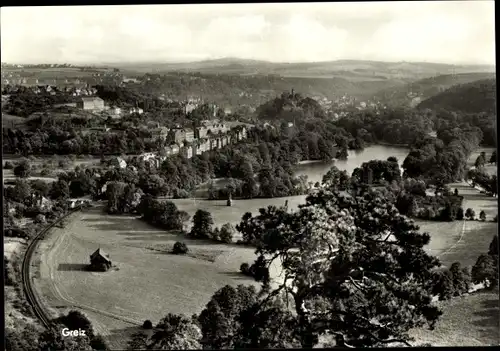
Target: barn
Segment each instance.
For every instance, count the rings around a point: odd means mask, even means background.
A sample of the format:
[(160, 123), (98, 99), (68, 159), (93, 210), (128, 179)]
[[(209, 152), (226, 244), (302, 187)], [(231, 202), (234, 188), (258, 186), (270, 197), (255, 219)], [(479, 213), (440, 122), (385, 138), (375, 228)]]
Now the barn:
[(109, 257), (109, 255), (99, 248), (90, 256), (90, 266), (91, 270), (96, 271), (102, 271), (102, 272), (106, 271), (111, 267), (112, 263)]

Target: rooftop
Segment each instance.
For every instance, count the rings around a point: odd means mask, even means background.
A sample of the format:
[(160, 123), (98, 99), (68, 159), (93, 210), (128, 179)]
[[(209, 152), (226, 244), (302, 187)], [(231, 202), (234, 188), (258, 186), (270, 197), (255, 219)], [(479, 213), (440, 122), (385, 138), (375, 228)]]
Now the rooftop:
[(109, 256), (110, 255), (104, 252), (104, 251), (99, 248), (90, 256), (91, 260), (98, 256), (100, 256), (104, 258), (108, 261), (110, 261)]

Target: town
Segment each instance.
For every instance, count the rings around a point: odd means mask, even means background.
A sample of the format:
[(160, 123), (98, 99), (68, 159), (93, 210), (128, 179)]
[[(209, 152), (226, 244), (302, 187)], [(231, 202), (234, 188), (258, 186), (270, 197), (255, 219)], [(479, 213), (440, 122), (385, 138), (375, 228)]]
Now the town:
[[(5, 306), (5, 351), (91, 350), (250, 349), (478, 346), (499, 346), (498, 206), (495, 56), (493, 4), (486, 1), (437, 3), (363, 3), (140, 5), (34, 7), (2, 7), (2, 61), (1, 65)], [(449, 25), (448, 31), (433, 31), (432, 21)]]

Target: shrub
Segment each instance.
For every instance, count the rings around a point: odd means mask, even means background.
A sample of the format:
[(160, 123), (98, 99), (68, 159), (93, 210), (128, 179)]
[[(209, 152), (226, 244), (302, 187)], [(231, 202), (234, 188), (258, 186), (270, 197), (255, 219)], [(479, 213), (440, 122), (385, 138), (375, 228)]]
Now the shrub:
[(463, 220), (464, 216), (464, 211), (462, 207), (460, 207), (457, 209), (456, 218), (458, 220)]
[(58, 160), (58, 167), (64, 169), (65, 169), (69, 166), (69, 162), (64, 160), (60, 160), (59, 162)]
[(14, 169), (14, 164), (12, 162), (8, 161), (6, 161), (3, 168), (6, 169)]
[(190, 195), (189, 192), (183, 189), (180, 189), (176, 188), (173, 193), (173, 198), (176, 199), (182, 199), (189, 198)]
[(482, 210), (479, 215), (479, 218), (482, 220), (480, 221), (485, 221), (486, 219), (486, 214), (484, 210)]
[(210, 235), (210, 238), (216, 241), (219, 241), (220, 239), (220, 229), (216, 227), (216, 229), (215, 227)]
[(51, 169), (45, 168), (40, 171), (40, 176), (43, 177), (47, 177), (51, 175), (52, 173)]
[(92, 339), (94, 336), (94, 331), (91, 323), (87, 316), (80, 312), (81, 311), (73, 310), (66, 315), (64, 315), (56, 319), (55, 321), (63, 324), (71, 330), (77, 330), (80, 328), (86, 331), (87, 336)]
[(104, 339), (101, 335), (97, 335), (93, 337), (92, 336), (90, 343), (91, 346), (93, 350), (109, 350), (109, 348), (106, 343)]
[(229, 223), (226, 223), (221, 227), (219, 235), (220, 241), (224, 242), (225, 243), (232, 243), (232, 239), (235, 232), (235, 230), (234, 226)]
[(189, 251), (187, 246), (185, 243), (181, 242), (176, 242), (173, 247), (173, 248), (172, 252), (175, 254), (185, 254)]
[(34, 223), (40, 224), (44, 224), (46, 223), (46, 219), (44, 215), (43, 214), (39, 214), (35, 216)]
[(145, 320), (143, 324), (143, 328), (146, 329), (152, 329), (153, 327), (152, 322), (149, 320)]
[(250, 275), (250, 265), (247, 263), (242, 263), (240, 267), (240, 272), (244, 274), (245, 275)]
[(474, 210), (472, 208), (468, 208), (465, 213), (465, 217), (471, 220), (474, 220), (475, 214)]
[(26, 161), (20, 163), (15, 167), (14, 168), (14, 175), (17, 177), (23, 178), (27, 178), (30, 176), (32, 168), (28, 162)]

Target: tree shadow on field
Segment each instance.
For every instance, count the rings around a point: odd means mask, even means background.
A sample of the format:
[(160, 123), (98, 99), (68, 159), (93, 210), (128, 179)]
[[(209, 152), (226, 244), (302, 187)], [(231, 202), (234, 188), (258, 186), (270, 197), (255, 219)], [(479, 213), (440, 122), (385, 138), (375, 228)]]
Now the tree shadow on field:
[(497, 344), (500, 344), (500, 316), (499, 299), (492, 298), (481, 302), (480, 311), (474, 313), (475, 316), (480, 317), (472, 321), (475, 326), (479, 327), (479, 331), (481, 336), (486, 339), (491, 340)]
[(247, 281), (247, 282), (251, 281), (255, 282), (256, 281), (252, 278), (248, 276), (246, 276), (242, 273), (236, 272), (220, 272), (219, 274), (236, 280), (240, 280)]
[(82, 220), (91, 223), (91, 227), (97, 230), (108, 231), (126, 231), (133, 230), (137, 228), (138, 231), (159, 231), (159, 229), (148, 225), (137, 218), (123, 217), (110, 217), (103, 218), (98, 220), (96, 219), (84, 219)]
[(231, 247), (241, 247), (233, 243), (228, 244), (207, 239), (196, 239), (190, 238), (183, 234), (178, 233), (173, 231), (172, 232), (164, 231), (159, 231), (155, 233), (132, 232), (128, 232), (118, 233), (118, 235), (127, 236), (126, 240), (135, 241), (164, 241), (169, 244), (173, 245), (176, 241), (182, 242), (189, 246), (194, 246), (215, 247), (220, 246), (222, 250), (227, 249)]
[(58, 267), (58, 271), (89, 271), (89, 266), (88, 264), (74, 263), (60, 263)]
[(497, 199), (496, 198), (477, 192), (478, 193), (474, 193), (460, 194), (458, 195), (462, 195), (464, 198), (464, 200), (482, 200), (487, 201), (485, 200), (495, 201), (496, 203)]

